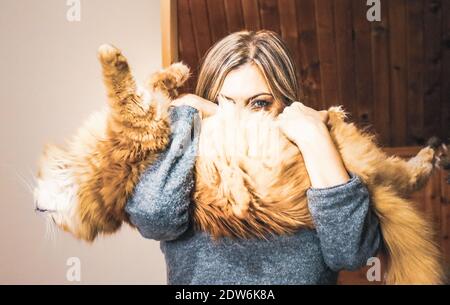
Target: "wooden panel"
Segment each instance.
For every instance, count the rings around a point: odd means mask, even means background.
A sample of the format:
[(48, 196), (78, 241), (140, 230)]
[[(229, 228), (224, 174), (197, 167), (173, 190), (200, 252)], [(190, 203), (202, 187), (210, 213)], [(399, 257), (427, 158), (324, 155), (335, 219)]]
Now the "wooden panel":
[(372, 121), (373, 101), (373, 84), (371, 37), (371, 25), (366, 18), (367, 7), (364, 1), (354, 0), (352, 1), (355, 42), (355, 54), (356, 100), (356, 109), (353, 109), (354, 113), (354, 119), (361, 125), (366, 126)]
[(356, 102), (355, 77), (355, 56), (353, 39), (352, 4), (352, 0), (334, 0), (335, 29), (336, 49), (337, 72), (338, 98), (339, 104), (344, 105), (345, 109), (350, 115), (350, 119), (353, 119), (353, 115), (357, 108)]
[(246, 29), (251, 31), (255, 31), (261, 29), (261, 25), (259, 9), (258, 0), (242, 0), (242, 6), (245, 28)]
[(409, 26), (407, 30), (407, 80), (408, 84), (407, 101), (407, 122), (409, 127), (407, 131), (408, 133), (408, 144), (421, 143), (425, 142), (423, 131), (423, 110), (424, 106), (423, 99), (423, 70), (422, 65), (424, 58), (423, 15), (424, 7), (424, 0), (411, 0), (407, 8), (407, 21)]
[(330, 106), (337, 105), (339, 101), (338, 96), (338, 87), (336, 53), (336, 48), (334, 22), (334, 2), (330, 2), (329, 0), (315, 0), (316, 8), (316, 17), (317, 31), (318, 51), (320, 64), (321, 86), (321, 93), (322, 97), (321, 110), (329, 108)]
[[(177, 6), (178, 17), (179, 49), (179, 58), (189, 66), (195, 74), (197, 67), (199, 61), (193, 28), (191, 17), (190, 6), (188, 0), (184, 0), (182, 1), (178, 1)], [(195, 87), (195, 78), (190, 78), (187, 82), (185, 86), (185, 90), (192, 92)]]
[(315, 5), (314, 0), (306, 0), (296, 2), (297, 6), (297, 13), (298, 23), (297, 21), (299, 39), (298, 50), (300, 54), (300, 61), (298, 67), (300, 71), (300, 86), (302, 89), (301, 95), (304, 99), (306, 105), (317, 108), (322, 108), (321, 86), (320, 69), (320, 65), (318, 53), (316, 26), (315, 17)]
[(214, 43), (228, 34), (227, 23), (225, 11), (225, 7), (223, 1), (224, 0), (218, 0), (214, 1), (207, 1), (207, 6), (209, 18), (209, 26), (211, 33), (212, 42)]
[(281, 34), (280, 27), (280, 22), (278, 9), (277, 0), (259, 0), (259, 5), (260, 13), (262, 28), (269, 29), (278, 33), (279, 34)]
[(368, 8), (366, 1), (356, 0), (173, 0), (178, 2), (179, 58), (193, 67), (193, 76), (189, 83), (192, 89), (196, 79), (196, 69), (200, 59), (211, 45), (229, 33), (244, 29), (253, 30), (266, 29), (278, 32), (286, 42), (295, 60), (301, 98), (306, 104), (318, 109), (337, 103), (342, 104), (350, 114), (351, 119), (360, 125), (372, 125), (371, 130), (377, 133), (380, 143), (384, 145), (422, 145), (430, 136), (437, 135), (448, 140), (450, 136), (450, 1), (440, 0), (401, 0), (381, 1), (381, 22), (367, 22), (366, 15)]
[(428, 215), (432, 216), (438, 230), (440, 225), (441, 205), (441, 172), (432, 176), (427, 186), (424, 191), (423, 190), (424, 195), (422, 203), (423, 211)]
[(190, 0), (190, 8), (194, 33), (197, 55), (198, 58), (202, 58), (203, 56), (212, 44), (211, 39), (206, 2), (206, 0)]
[(442, 202), (441, 207), (441, 216), (440, 220), (441, 228), (441, 246), (445, 260), (445, 262), (448, 267), (448, 274), (450, 274), (450, 183), (449, 185), (448, 180), (450, 172), (441, 175), (441, 198)]
[(379, 141), (385, 145), (388, 146), (392, 145), (391, 138), (391, 129), (390, 127), (391, 119), (395, 114), (391, 114), (390, 107), (391, 102), (390, 97), (390, 72), (389, 49), (389, 30), (388, 5), (381, 5), (382, 15), (381, 22), (372, 23), (372, 57), (373, 79), (373, 106), (374, 110), (373, 117), (373, 123), (374, 129), (373, 131), (377, 133)]
[(388, 1), (389, 7), (390, 37), (390, 55), (391, 65), (390, 69), (391, 77), (391, 113), (394, 115), (391, 121), (392, 139), (392, 144), (395, 146), (401, 145), (406, 142), (406, 122), (405, 118), (406, 110), (406, 96), (407, 98), (406, 83), (407, 74), (406, 67), (406, 38), (405, 34), (406, 18), (405, 0)]
[[(296, 25), (297, 19), (296, 9), (295, 2), (288, 0), (278, 0), (279, 7), (280, 23), (281, 36), (288, 46), (290, 52), (296, 64), (299, 62), (299, 52), (297, 52), (298, 36), (298, 30)], [(298, 69), (296, 69), (298, 79), (300, 77)]]
[(424, 21), (425, 58), (424, 65), (424, 70), (425, 74), (424, 81), (424, 106), (424, 127), (426, 135), (430, 136), (434, 134), (443, 136), (442, 135), (438, 118), (440, 113), (441, 92), (440, 87), (441, 81), (441, 40), (442, 20), (441, 16), (442, 0), (425, 0)]
[(448, 130), (450, 130), (450, 63), (450, 1), (445, 1), (441, 4), (443, 5), (442, 14), (443, 18), (442, 27), (442, 44), (443, 48), (442, 53), (442, 63), (441, 90), (441, 130), (442, 132), (441, 138), (450, 137)]
[(242, 30), (245, 28), (243, 20), (242, 8), (241, 1), (239, 0), (226, 0), (224, 1), (225, 7), (227, 20), (228, 30), (229, 33)]

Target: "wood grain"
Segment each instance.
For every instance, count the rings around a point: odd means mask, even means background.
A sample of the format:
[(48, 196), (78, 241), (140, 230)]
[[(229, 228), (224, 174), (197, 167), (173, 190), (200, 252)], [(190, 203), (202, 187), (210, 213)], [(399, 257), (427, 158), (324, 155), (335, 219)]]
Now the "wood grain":
[(303, 1), (297, 1), (297, 15), (298, 21), (297, 23), (299, 39), (298, 44), (298, 49), (300, 54), (299, 59), (298, 68), (300, 71), (300, 86), (302, 89), (302, 96), (306, 105), (314, 108), (323, 109), (325, 105), (322, 103), (321, 88), (321, 81), (320, 66), (316, 28), (315, 5), (315, 0), (305, 0)]
[[(389, 44), (389, 11), (387, 5), (381, 5), (381, 22), (376, 22), (372, 23), (372, 58), (373, 80), (373, 115), (372, 122), (374, 127), (372, 131), (377, 134), (379, 142), (386, 146), (392, 145), (392, 134), (390, 126), (392, 120), (394, 116), (391, 112), (390, 106), (391, 102), (390, 97), (390, 58), (389, 54), (390, 49)], [(405, 143), (400, 144), (404, 145)]]
[(369, 22), (366, 18), (368, 7), (366, 1), (356, 0), (176, 0), (178, 8), (178, 57), (193, 67), (193, 75), (188, 87), (193, 88), (196, 81), (196, 70), (200, 59), (211, 45), (231, 32), (245, 29), (250, 30), (266, 29), (280, 33), (292, 54), (296, 65), (300, 100), (318, 110), (336, 104), (342, 104), (350, 114), (350, 119), (359, 125), (368, 127), (377, 134), (380, 144), (387, 146), (422, 145), (434, 134), (450, 142), (450, 0), (399, 0), (381, 1), (381, 22)]
[(245, 29), (251, 31), (255, 31), (261, 29), (261, 24), (259, 7), (258, 0), (242, 0), (242, 6)]
[(320, 64), (321, 86), (321, 91), (322, 101), (321, 108), (326, 109), (331, 106), (339, 104), (338, 91), (338, 82), (336, 48), (334, 18), (334, 2), (327, 0), (315, 0), (316, 10), (316, 20), (317, 32), (318, 52)]
[(354, 119), (358, 122), (360, 126), (368, 126), (371, 121), (372, 123), (373, 111), (373, 82), (372, 59), (371, 34), (371, 23), (366, 18), (367, 5), (365, 5), (365, 1), (353, 0), (352, 3), (353, 15), (353, 19), (355, 55), (355, 77), (356, 81), (355, 85), (356, 91), (356, 109), (353, 109)]
[(228, 34), (227, 23), (225, 8), (223, 0), (217, 0), (213, 1), (207, 1), (207, 7), (209, 19), (209, 28), (211, 32), (212, 43), (216, 42)]
[(245, 29), (242, 10), (242, 5), (240, 0), (224, 0), (226, 15), (227, 20), (228, 32), (231, 33), (237, 31), (239, 31)]

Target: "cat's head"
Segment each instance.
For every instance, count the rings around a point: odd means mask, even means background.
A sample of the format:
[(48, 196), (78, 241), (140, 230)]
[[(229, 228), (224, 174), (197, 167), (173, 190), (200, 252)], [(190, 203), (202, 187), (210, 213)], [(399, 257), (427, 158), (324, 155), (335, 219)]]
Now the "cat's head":
[(81, 222), (77, 212), (77, 184), (73, 182), (75, 178), (73, 174), (69, 159), (67, 157), (67, 152), (57, 146), (47, 145), (45, 149), (40, 162), (37, 178), (37, 182), (34, 191), (35, 208), (37, 212), (41, 213), (52, 220), (57, 225), (61, 228), (72, 233), (76, 236), (81, 236), (79, 234)]
[(81, 200), (79, 200), (80, 193), (85, 194), (89, 194), (89, 192), (79, 192), (79, 184), (75, 180), (77, 176), (75, 172), (77, 168), (71, 162), (66, 152), (55, 146), (48, 146), (42, 158), (37, 179), (37, 184), (34, 190), (35, 206), (36, 211), (44, 215), (60, 228), (67, 232), (71, 233), (74, 237), (88, 241), (93, 241), (99, 233), (111, 233), (120, 228), (123, 219), (123, 215), (117, 215), (117, 217), (108, 211), (97, 205), (83, 205)]
[(96, 204), (88, 204), (82, 202), (95, 202), (95, 200), (80, 200), (80, 196), (86, 196), (93, 193), (86, 190), (80, 190), (80, 185), (94, 185), (90, 183), (81, 183), (81, 179), (88, 176), (83, 175), (85, 168), (80, 160), (84, 160), (91, 153), (89, 149), (97, 139), (102, 137), (104, 121), (106, 117), (106, 112), (99, 112), (93, 114), (86, 123), (85, 128), (80, 129), (77, 138), (85, 141), (72, 141), (66, 150), (54, 145), (47, 145), (41, 157), (38, 168), (37, 181), (34, 191), (35, 208), (37, 212), (45, 216), (60, 228), (70, 233), (77, 238), (92, 242), (99, 233), (111, 233), (117, 230), (120, 226), (124, 217), (124, 211), (109, 211)]

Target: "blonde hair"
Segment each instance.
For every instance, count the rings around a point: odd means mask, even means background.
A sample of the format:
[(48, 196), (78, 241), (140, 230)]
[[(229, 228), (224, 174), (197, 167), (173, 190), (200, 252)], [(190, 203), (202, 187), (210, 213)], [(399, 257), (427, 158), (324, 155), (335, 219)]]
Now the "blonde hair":
[(286, 105), (298, 100), (298, 85), (294, 66), (292, 58), (286, 46), (281, 39), (276, 33), (266, 30), (256, 31), (242, 31), (233, 33), (227, 36), (215, 44), (207, 53), (203, 60), (198, 79), (195, 94), (208, 100), (212, 101), (216, 101), (218, 94), (226, 76), (231, 71), (245, 64), (250, 63), (256, 64), (263, 74), (275, 98), (281, 101)]

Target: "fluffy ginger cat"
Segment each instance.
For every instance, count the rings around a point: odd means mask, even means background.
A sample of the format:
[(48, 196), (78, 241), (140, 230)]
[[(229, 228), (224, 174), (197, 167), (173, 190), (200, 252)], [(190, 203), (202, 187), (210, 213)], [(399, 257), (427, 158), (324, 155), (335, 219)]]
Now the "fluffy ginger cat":
[[(144, 170), (153, 163), (169, 142), (170, 126), (168, 111), (169, 103), (177, 94), (177, 89), (188, 78), (189, 69), (179, 62), (152, 75), (144, 87), (138, 87), (133, 78), (127, 61), (119, 50), (109, 45), (102, 45), (98, 51), (108, 96), (109, 110), (93, 115), (71, 140), (66, 148), (47, 146), (41, 160), (35, 192), (37, 210), (44, 212), (60, 227), (80, 239), (93, 241), (99, 233), (112, 233), (129, 220), (124, 208)], [(202, 120), (197, 159), (195, 167), (196, 185), (193, 196), (192, 215), (196, 229), (208, 231), (215, 239), (225, 235), (236, 238), (265, 238), (270, 234), (289, 234), (303, 228), (315, 228), (307, 206), (306, 192), (310, 183), (302, 157), (297, 147), (285, 138), (277, 127), (274, 117), (264, 113), (254, 113), (223, 104), (217, 114)], [(354, 124), (345, 123), (345, 113), (338, 107), (329, 108), (329, 130), (348, 170), (360, 176), (370, 191), (372, 208), (379, 218), (384, 248), (388, 258), (386, 284), (439, 284), (445, 281), (438, 248), (435, 242), (432, 225), (406, 197), (425, 184), (433, 169), (434, 148), (426, 147), (408, 161), (395, 157), (389, 157), (377, 147), (372, 136), (357, 129)]]

